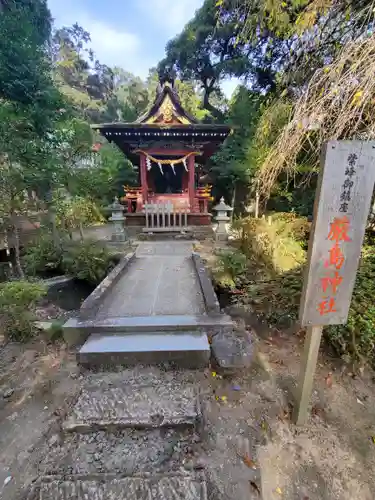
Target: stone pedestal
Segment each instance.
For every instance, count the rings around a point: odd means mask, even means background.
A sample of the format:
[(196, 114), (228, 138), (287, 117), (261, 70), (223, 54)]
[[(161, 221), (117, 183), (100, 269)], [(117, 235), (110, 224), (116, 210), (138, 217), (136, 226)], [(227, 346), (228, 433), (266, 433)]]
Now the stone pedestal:
[(124, 227), (126, 218), (124, 216), (124, 208), (119, 202), (118, 198), (116, 197), (113, 203), (110, 207), (112, 211), (112, 215), (109, 219), (113, 224), (113, 232), (111, 238), (112, 241), (117, 242), (123, 242), (127, 241), (127, 235)]

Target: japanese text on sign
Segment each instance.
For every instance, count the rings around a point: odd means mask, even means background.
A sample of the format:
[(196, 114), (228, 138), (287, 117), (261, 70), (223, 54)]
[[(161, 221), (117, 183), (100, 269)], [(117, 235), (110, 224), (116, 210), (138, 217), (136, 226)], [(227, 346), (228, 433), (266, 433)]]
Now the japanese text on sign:
[(375, 143), (356, 141), (334, 141), (327, 144), (324, 161), (320, 175), (314, 209), (314, 219), (309, 246), (309, 259), (307, 273), (304, 283), (300, 312), (302, 326), (311, 325), (317, 326), (346, 323), (367, 219), (375, 180)]

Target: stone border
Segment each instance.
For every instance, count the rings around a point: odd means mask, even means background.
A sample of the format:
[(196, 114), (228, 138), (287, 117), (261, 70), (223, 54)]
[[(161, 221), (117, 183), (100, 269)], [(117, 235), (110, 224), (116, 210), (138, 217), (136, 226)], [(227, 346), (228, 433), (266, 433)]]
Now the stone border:
[(199, 281), (205, 305), (206, 311), (209, 315), (217, 315), (221, 314), (220, 306), (210, 278), (202, 259), (199, 253), (193, 251), (192, 256), (193, 263), (199, 280)]
[(79, 313), (79, 319), (86, 320), (91, 318), (93, 313), (97, 311), (98, 305), (105, 297), (112, 286), (116, 284), (120, 277), (122, 273), (127, 267), (135, 258), (135, 251), (134, 253), (127, 254), (119, 263), (106, 277), (85, 300), (82, 304)]

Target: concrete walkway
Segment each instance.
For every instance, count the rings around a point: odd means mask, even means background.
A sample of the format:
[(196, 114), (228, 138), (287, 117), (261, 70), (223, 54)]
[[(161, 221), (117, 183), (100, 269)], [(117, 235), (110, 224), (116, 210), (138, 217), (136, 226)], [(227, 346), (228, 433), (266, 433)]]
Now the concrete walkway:
[(131, 263), (130, 267), (115, 286), (100, 308), (96, 317), (98, 319), (133, 316), (178, 315), (196, 315), (204, 313), (204, 303), (200, 287), (191, 258), (192, 244), (188, 242), (154, 242), (152, 243), (141, 243), (136, 252), (136, 259)]
[[(162, 241), (140, 244), (134, 259), (107, 296), (93, 319), (79, 324), (79, 319), (75, 320), (79, 328), (90, 330), (91, 334), (78, 353), (78, 360), (84, 366), (101, 368), (98, 374), (85, 372), (80, 393), (74, 406), (62, 426), (62, 437), (45, 457), (40, 467), (41, 480), (37, 493), (37, 500), (196, 500), (209, 500), (206, 477), (199, 459), (200, 430), (202, 425), (199, 391), (210, 356), (207, 332), (217, 332), (228, 325), (225, 316), (211, 315), (206, 310), (200, 279), (194, 266), (191, 242)], [(177, 364), (189, 369), (170, 369)], [(119, 370), (119, 363), (127, 365), (126, 369)], [(108, 371), (115, 361), (115, 371)]]

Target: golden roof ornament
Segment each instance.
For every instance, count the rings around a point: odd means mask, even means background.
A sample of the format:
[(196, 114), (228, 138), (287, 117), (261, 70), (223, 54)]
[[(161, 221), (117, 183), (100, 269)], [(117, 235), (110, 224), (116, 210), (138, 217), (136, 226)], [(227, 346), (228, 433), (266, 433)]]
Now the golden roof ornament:
[(163, 121), (168, 123), (172, 121), (173, 117), (173, 112), (174, 108), (172, 103), (170, 99), (167, 97), (163, 102), (160, 108), (161, 114), (162, 112)]

